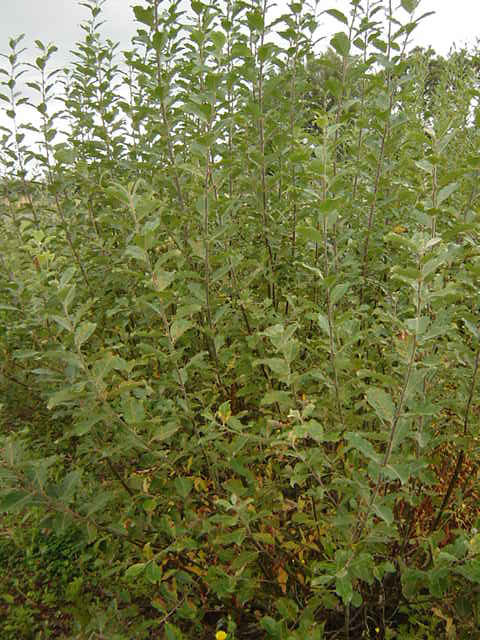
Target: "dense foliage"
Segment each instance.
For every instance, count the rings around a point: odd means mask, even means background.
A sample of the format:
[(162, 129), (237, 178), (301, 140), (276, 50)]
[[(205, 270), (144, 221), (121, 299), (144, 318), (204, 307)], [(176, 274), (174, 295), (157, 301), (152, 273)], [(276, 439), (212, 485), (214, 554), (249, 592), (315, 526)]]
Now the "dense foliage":
[[(322, 55), (316, 50), (323, 19), (316, 6), (292, 1), (282, 16), (264, 0), (192, 2), (151, 0), (133, 8), (139, 31), (128, 53), (101, 36), (102, 1), (86, 0), (89, 18), (69, 69), (55, 69), (55, 45), (39, 43), (34, 62), (25, 63), (21, 37), (12, 40), (1, 71), (1, 102), (11, 126), (3, 129), (0, 258), (1, 433), (0, 438), (0, 626), (2, 638), (215, 638), (298, 640), (377, 638), (471, 638), (480, 625), (479, 443), (477, 378), (480, 358), (478, 294), (480, 271), (479, 200), (479, 58), (476, 52), (454, 51), (446, 59), (408, 45), (422, 16), (417, 0), (404, 0), (395, 12), (391, 1), (351, 0), (349, 15), (329, 9), (340, 29)], [(28, 122), (20, 117), (28, 105), (37, 115)]]

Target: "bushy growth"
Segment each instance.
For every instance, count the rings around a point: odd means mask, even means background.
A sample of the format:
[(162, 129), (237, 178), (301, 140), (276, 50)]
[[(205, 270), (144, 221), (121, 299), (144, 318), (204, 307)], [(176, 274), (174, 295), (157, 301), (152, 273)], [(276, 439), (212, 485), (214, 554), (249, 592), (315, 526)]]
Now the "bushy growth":
[[(283, 14), (263, 0), (192, 2), (150, 0), (133, 8), (138, 31), (128, 52), (102, 37), (102, 1), (86, 0), (89, 17), (69, 68), (56, 70), (56, 47), (38, 42), (34, 62), (26, 63), (21, 38), (12, 39), (1, 72), (1, 100), (8, 122), (0, 152), (4, 170), (0, 208), (0, 455), (0, 557), (17, 558), (25, 580), (13, 579), (13, 561), (0, 567), (1, 637), (141, 638), (318, 640), (322, 638), (471, 638), (480, 624), (479, 443), (478, 412), (480, 235), (479, 230), (479, 52), (453, 51), (446, 59), (408, 45), (423, 15), (416, 0), (403, 0), (398, 10), (388, 1), (351, 0), (349, 15), (292, 0)], [(326, 14), (339, 28), (322, 54), (316, 46)], [(32, 123), (21, 119), (27, 104), (37, 113)]]

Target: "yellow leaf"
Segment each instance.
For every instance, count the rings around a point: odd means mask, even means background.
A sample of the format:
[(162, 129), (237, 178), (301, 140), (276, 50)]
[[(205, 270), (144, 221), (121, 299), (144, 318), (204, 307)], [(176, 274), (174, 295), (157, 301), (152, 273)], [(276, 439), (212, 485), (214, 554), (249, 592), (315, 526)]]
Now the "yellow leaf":
[(201, 477), (198, 476), (193, 478), (195, 490), (198, 491), (202, 491), (206, 492), (208, 489), (206, 481)]
[(231, 416), (232, 415), (230, 407), (230, 403), (227, 401), (227, 402), (223, 403), (217, 412), (217, 414), (221, 421), (224, 425), (227, 423)]
[(151, 603), (154, 608), (162, 612), (166, 612), (167, 606), (162, 598), (161, 598), (157, 596), (156, 597), (152, 599)]
[(433, 607), (432, 612), (438, 617), (444, 620), (446, 624), (445, 633), (446, 640), (453, 640), (457, 637), (456, 632), (456, 628), (452, 618), (445, 614), (437, 607)]
[(190, 565), (190, 564), (185, 568), (187, 568), (189, 572), (193, 573), (198, 576), (200, 577), (205, 575), (206, 573), (207, 572), (194, 565)]
[(288, 575), (284, 569), (282, 568), (284, 567), (279, 567), (277, 574), (277, 580), (279, 584), (283, 594), (286, 594), (287, 589), (286, 588), (288, 579)]
[(398, 234), (407, 232), (407, 228), (401, 225), (398, 225), (393, 228), (393, 231)]
[(143, 551), (147, 559), (147, 560), (151, 560), (153, 557), (153, 552), (151, 548), (151, 543), (149, 542), (150, 543), (146, 543), (143, 548)]

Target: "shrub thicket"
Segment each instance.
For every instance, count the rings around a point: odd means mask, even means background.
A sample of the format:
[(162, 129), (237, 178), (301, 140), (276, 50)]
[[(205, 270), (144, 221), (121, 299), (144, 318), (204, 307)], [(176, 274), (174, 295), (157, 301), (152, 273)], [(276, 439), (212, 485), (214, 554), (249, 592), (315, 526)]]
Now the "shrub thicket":
[[(131, 50), (119, 55), (118, 46), (100, 35), (102, 1), (85, 0), (90, 16), (68, 70), (55, 70), (55, 47), (37, 41), (37, 57), (26, 66), (20, 38), (12, 39), (2, 70), (2, 103), (11, 126), (3, 129), (0, 259), (0, 328), (2, 412), (0, 482), (2, 637), (153, 638), (212, 638), (219, 629), (238, 639), (402, 638), (473, 637), (480, 622), (480, 545), (477, 479), (478, 472), (479, 256), (478, 53), (453, 51), (446, 59), (407, 46), (422, 16), (413, 0), (394, 11), (391, 1), (350, 0), (350, 14), (327, 11), (340, 27), (325, 54), (316, 53), (319, 17), (316, 7), (292, 0), (284, 16), (270, 10), (266, 0), (189, 2), (151, 0), (133, 9), (139, 28)], [(38, 113), (32, 125), (19, 117), (27, 104)]]

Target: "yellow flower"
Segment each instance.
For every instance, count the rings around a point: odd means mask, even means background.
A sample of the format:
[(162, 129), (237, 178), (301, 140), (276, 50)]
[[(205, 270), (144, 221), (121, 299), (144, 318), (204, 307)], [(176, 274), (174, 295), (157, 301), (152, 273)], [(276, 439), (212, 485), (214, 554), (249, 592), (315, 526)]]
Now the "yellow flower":
[(218, 631), (215, 636), (216, 640), (226, 640), (227, 636), (227, 634), (225, 631), (221, 630), (222, 631)]

